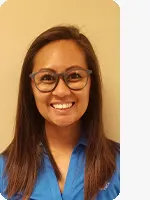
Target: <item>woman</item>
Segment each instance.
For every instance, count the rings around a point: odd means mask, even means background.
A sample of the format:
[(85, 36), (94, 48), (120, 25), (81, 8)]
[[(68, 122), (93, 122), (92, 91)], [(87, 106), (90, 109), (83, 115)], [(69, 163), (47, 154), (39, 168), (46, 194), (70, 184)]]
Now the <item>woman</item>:
[(19, 91), (15, 131), (14, 137), (11, 143), (1, 155), (0, 160), (0, 192), (5, 198), (13, 200), (16, 199), (49, 200), (88, 200), (92, 199), (103, 200), (111, 200), (116, 198), (119, 193), (119, 145), (106, 137), (103, 130), (102, 111), (102, 95), (101, 80), (98, 61), (90, 42), (76, 27), (70, 26), (58, 26), (49, 29), (37, 37), (29, 49), (24, 60), (21, 73)]

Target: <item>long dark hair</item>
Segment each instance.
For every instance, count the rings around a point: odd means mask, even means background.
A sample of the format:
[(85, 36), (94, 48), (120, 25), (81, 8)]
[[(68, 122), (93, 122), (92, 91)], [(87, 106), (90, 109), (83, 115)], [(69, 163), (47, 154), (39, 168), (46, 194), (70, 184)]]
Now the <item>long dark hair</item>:
[(116, 168), (116, 155), (118, 148), (115, 142), (111, 141), (105, 136), (104, 132), (102, 116), (102, 87), (100, 69), (99, 63), (92, 46), (87, 37), (81, 33), (77, 27), (73, 26), (56, 26), (45, 31), (35, 39), (28, 50), (23, 63), (20, 80), (18, 100), (16, 117), (15, 132), (14, 137), (11, 143), (2, 154), (7, 158), (6, 161), (5, 173), (8, 177), (8, 185), (6, 191), (9, 198), (19, 192), (23, 192), (23, 199), (28, 199), (32, 193), (34, 185), (36, 181), (38, 172), (42, 165), (42, 150), (39, 145), (41, 141), (44, 143), (57, 178), (61, 178), (61, 174), (55, 161), (48, 147), (44, 129), (45, 121), (38, 111), (36, 106), (31, 87), (29, 76), (33, 69), (33, 61), (36, 54), (41, 48), (51, 42), (59, 40), (72, 40), (83, 50), (88, 68), (92, 70), (90, 96), (88, 108), (82, 118), (82, 125), (85, 131), (88, 143), (86, 149), (86, 164), (85, 169), (84, 192), (84, 199), (87, 200), (94, 198), (98, 191), (104, 187), (107, 182), (112, 176)]

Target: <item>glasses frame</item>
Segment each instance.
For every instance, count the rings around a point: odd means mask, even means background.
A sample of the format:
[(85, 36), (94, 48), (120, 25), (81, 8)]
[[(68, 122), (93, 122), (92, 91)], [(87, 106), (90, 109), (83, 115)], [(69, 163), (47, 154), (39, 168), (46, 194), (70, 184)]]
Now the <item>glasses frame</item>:
[[(37, 72), (32, 73), (28, 76), (34, 81), (34, 83), (37, 89), (41, 92), (46, 93), (54, 91), (57, 86), (59, 82), (60, 78), (62, 78), (62, 79), (66, 85), (69, 89), (74, 90), (76, 91), (81, 90), (87, 85), (88, 79), (90, 75), (91, 73), (92, 75), (92, 70), (82, 68), (78, 67), (70, 69), (65, 72), (61, 73), (57, 73), (53, 72), (55, 74), (56, 78), (56, 83), (53, 89), (47, 91), (43, 91), (39, 89), (35, 80), (35, 76), (40, 73), (44, 71), (44, 72), (47, 71), (45, 72), (50, 71), (50, 72), (53, 70), (47, 69), (41, 70)], [(87, 74), (87, 80), (85, 86), (80, 89), (73, 89), (68, 86), (67, 81), (65, 77), (65, 75), (69, 72), (74, 70), (84, 70)]]

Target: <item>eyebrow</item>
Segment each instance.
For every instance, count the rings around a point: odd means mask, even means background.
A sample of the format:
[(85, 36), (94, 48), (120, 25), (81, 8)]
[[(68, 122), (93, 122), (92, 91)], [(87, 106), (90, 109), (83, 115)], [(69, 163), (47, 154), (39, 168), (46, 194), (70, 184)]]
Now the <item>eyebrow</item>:
[[(69, 66), (69, 67), (65, 69), (65, 72), (71, 69), (78, 68), (80, 68), (85, 69), (83, 67), (76, 65), (71, 65), (73, 66)], [(42, 68), (38, 71), (49, 70), (50, 70), (56, 73), (58, 72), (54, 69), (52, 68)]]

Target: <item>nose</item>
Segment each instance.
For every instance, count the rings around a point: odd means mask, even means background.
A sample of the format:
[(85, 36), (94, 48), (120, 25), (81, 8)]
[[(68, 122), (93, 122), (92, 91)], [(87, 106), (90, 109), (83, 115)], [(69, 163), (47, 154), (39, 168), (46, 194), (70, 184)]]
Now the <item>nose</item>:
[(60, 97), (64, 97), (70, 95), (71, 93), (70, 89), (69, 89), (62, 78), (60, 78), (58, 84), (54, 90), (53, 89), (52, 94)]

